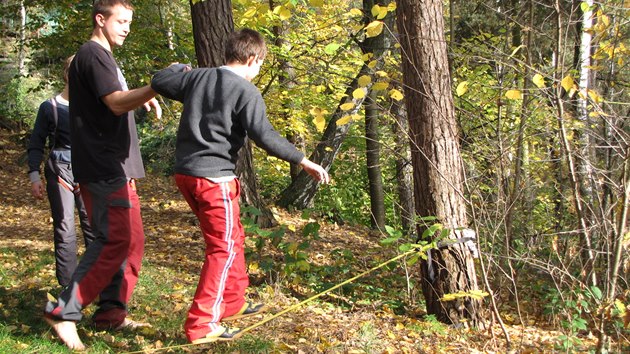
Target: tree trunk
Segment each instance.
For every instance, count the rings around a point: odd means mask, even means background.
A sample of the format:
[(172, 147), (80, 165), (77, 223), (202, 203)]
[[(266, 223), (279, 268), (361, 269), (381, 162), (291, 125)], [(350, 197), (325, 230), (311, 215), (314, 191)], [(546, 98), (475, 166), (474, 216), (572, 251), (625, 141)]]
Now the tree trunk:
[[(210, 0), (198, 1), (194, 3), (190, 0), (196, 54), (199, 67), (216, 67), (224, 64), (225, 39), (234, 29), (231, 0)], [(275, 220), (271, 211), (263, 202), (258, 192), (258, 184), (256, 178), (251, 148), (251, 144), (248, 140), (240, 150), (235, 173), (240, 178), (242, 189), (241, 198), (243, 203), (250, 205), (259, 210), (261, 214), (257, 218), (256, 222), (261, 227), (269, 227), (275, 225)]]
[[(385, 222), (386, 224), (385, 215), (384, 194), (381, 168), (380, 153), (381, 148), (380, 143), (379, 121), (381, 117), (381, 109), (377, 103), (378, 95), (375, 91), (371, 91), (368, 95), (365, 104), (365, 118), (366, 158), (368, 181), (368, 188), (370, 197), (371, 213), (371, 225), (372, 229), (384, 230)], [(363, 53), (372, 53), (377, 63), (374, 69), (376, 71), (383, 67), (384, 57), (388, 50), (390, 41), (388, 31), (384, 30), (378, 36), (365, 39), (361, 46)], [(385, 8), (389, 3), (388, 1), (363, 0), (363, 10), (366, 15), (364, 19), (364, 24), (367, 25), (376, 19), (371, 14), (372, 8), (377, 4)], [(393, 17), (388, 14), (384, 20), (387, 28), (392, 28)]]
[(395, 121), (392, 125), (392, 131), (393, 135), (401, 138), (394, 141), (394, 152), (395, 158), (398, 201), (398, 205), (397, 209), (400, 215), (402, 228), (405, 234), (409, 234), (413, 232), (412, 227), (415, 227), (414, 220), (415, 211), (413, 193), (411, 186), (413, 182), (413, 173), (410, 161), (411, 159), (409, 148), (409, 130), (406, 112), (401, 104), (393, 101), (392, 113), (395, 117)]
[(19, 7), (20, 11), (20, 27), (19, 31), (20, 35), (19, 47), (18, 58), (18, 71), (20, 76), (26, 76), (28, 73), (26, 67), (26, 10), (25, 6), (24, 1), (20, 1)]
[[(581, 181), (580, 185), (582, 198), (584, 198), (584, 217), (588, 226), (592, 231), (583, 233), (581, 254), (585, 277), (590, 279), (590, 285), (597, 286), (597, 277), (594, 268), (595, 262), (594, 241), (599, 222), (597, 220), (596, 211), (598, 207), (598, 189), (595, 181), (593, 167), (594, 159), (593, 146), (594, 142), (591, 136), (590, 129), (592, 123), (589, 116), (588, 101), (588, 91), (591, 87), (591, 45), (592, 37), (591, 33), (593, 21), (593, 0), (583, 1), (589, 6), (585, 12), (580, 11), (583, 16), (577, 27), (580, 40), (579, 52), (576, 56), (575, 60), (578, 64), (580, 72), (579, 87), (581, 94), (577, 96), (577, 116), (585, 128), (577, 136), (580, 144), (578, 157), (576, 161), (578, 174)], [(581, 2), (575, 2), (575, 7), (581, 8)]]
[[(340, 101), (335, 111), (329, 121), (322, 137), (309, 159), (319, 164), (327, 170), (329, 170), (335, 158), (338, 153), (350, 127), (351, 123), (338, 126), (336, 123), (343, 115), (356, 113), (362, 106), (364, 99), (353, 99), (355, 106), (352, 111), (344, 111), (339, 107), (348, 101), (344, 96)], [(281, 193), (277, 203), (280, 207), (287, 208), (291, 206), (299, 209), (303, 209), (311, 206), (314, 197), (318, 186), (317, 182), (305, 172), (301, 171), (288, 187), (284, 189)], [(345, 92), (346, 97), (352, 97), (352, 92), (358, 88), (358, 78), (369, 73), (370, 70), (365, 62), (359, 72), (347, 88)]]
[(204, 0), (195, 2), (190, 0), (195, 50), (199, 67), (216, 67), (224, 64), (224, 57), (225, 41), (227, 34), (231, 33), (234, 29), (231, 0)]
[[(420, 216), (435, 216), (444, 227), (450, 229), (449, 238), (455, 240), (454, 244), (444, 246), (429, 252), (430, 258), (422, 264), (422, 286), (428, 313), (433, 314), (441, 321), (459, 326), (466, 322), (473, 326), (481, 325), (481, 302), (474, 297), (465, 296), (449, 301), (442, 300), (444, 295), (462, 292), (467, 293), (478, 290), (473, 250), (464, 240), (459, 240), (466, 232), (455, 231), (468, 226), (465, 200), (463, 194), (463, 166), (459, 149), (459, 134), (455, 115), (451, 89), (441, 1), (437, 0), (418, 1), (403, 0), (398, 2), (397, 21), (403, 55), (403, 71), (408, 117), (412, 140), (412, 161), (414, 172), (414, 193), (416, 200), (416, 213)], [(424, 231), (418, 226), (419, 235)]]
[[(296, 85), (296, 74), (293, 64), (285, 57), (280, 54), (277, 58), (280, 72), (278, 80), (281, 92), (291, 92)], [(286, 25), (286, 21), (282, 21), (279, 25), (273, 27), (273, 32), (275, 36), (275, 44), (277, 48), (282, 48), (290, 43), (284, 38), (287, 34)], [(287, 98), (283, 99), (281, 116), (284, 121), (290, 124), (291, 115), (294, 109), (294, 102), (291, 95), (287, 95)], [(298, 150), (305, 151), (304, 138), (298, 133), (289, 132), (286, 136), (287, 140), (296, 146)], [(290, 164), (290, 175), (292, 182), (297, 176), (302, 168), (298, 165)], [(275, 8), (275, 4), (274, 0), (269, 0), (269, 6), (271, 9)]]

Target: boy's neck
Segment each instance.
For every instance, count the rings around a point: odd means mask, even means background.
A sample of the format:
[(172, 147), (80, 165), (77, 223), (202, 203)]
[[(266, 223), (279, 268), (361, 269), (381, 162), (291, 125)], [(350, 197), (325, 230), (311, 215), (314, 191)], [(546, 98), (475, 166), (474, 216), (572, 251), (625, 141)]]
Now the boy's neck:
[(244, 78), (246, 78), (246, 71), (248, 67), (238, 62), (232, 62), (225, 64), (225, 66), (230, 68), (231, 71)]
[(111, 45), (105, 36), (97, 29), (95, 29), (92, 34), (90, 40), (95, 42), (99, 44), (107, 50), (111, 52), (112, 52), (112, 47)]
[(60, 94), (61, 97), (66, 100), (69, 100), (69, 89), (67, 84), (66, 84), (63, 89), (61, 93)]

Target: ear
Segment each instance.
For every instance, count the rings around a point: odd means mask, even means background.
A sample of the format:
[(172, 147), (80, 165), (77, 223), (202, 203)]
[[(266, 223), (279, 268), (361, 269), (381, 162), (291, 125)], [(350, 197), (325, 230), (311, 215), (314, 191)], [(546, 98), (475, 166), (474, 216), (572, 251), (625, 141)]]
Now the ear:
[(104, 25), (105, 20), (106, 20), (103, 14), (97, 14), (95, 17), (96, 22), (98, 26), (103, 27)]
[(257, 55), (253, 56), (252, 54), (247, 60), (246, 64), (247, 66), (251, 66), (256, 63), (257, 59), (258, 61), (259, 56)]

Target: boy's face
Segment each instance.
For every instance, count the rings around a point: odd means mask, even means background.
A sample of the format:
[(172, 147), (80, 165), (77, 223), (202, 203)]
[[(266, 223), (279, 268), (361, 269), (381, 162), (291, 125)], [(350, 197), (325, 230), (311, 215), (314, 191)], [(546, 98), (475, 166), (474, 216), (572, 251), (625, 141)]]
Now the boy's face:
[(112, 47), (117, 46), (122, 46), (123, 42), (130, 31), (130, 25), (132, 21), (133, 14), (133, 10), (127, 8), (122, 5), (116, 5), (111, 8), (111, 14), (107, 17), (100, 15), (96, 16), (97, 23), (102, 29), (102, 31), (109, 43)]

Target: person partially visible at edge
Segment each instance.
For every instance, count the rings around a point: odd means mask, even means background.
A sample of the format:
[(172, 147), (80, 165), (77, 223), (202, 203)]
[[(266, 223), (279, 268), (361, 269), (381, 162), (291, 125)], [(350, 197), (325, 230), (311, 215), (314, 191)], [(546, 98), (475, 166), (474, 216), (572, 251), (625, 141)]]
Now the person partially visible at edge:
[(54, 97), (41, 103), (30, 138), (28, 148), (28, 173), (31, 184), (31, 193), (37, 199), (44, 199), (44, 187), (40, 174), (40, 166), (43, 160), (47, 140), (49, 152), (44, 168), (44, 174), (46, 181), (46, 193), (50, 206), (53, 223), (53, 235), (56, 270), (56, 278), (62, 287), (68, 286), (72, 275), (77, 267), (77, 234), (75, 224), (74, 210), (77, 210), (86, 248), (93, 241), (94, 237), (88, 219), (87, 212), (80, 194), (79, 185), (75, 182), (71, 165), (71, 146), (68, 107), (68, 71), (73, 55), (65, 60), (63, 75), (65, 84), (61, 93)]
[(71, 64), (69, 71), (70, 112), (72, 147), (72, 163), (75, 179), (81, 184), (81, 194), (86, 205), (95, 239), (83, 255), (68, 287), (61, 293), (56, 301), (50, 301), (46, 304), (44, 317), (67, 347), (74, 350), (81, 350), (85, 348), (77, 332), (76, 323), (82, 319), (82, 309), (99, 297), (98, 308), (91, 319), (98, 330), (109, 329), (135, 328), (144, 324), (127, 319), (127, 306), (137, 282), (144, 250), (144, 234), (135, 180), (145, 176), (138, 140), (135, 122), (132, 110), (141, 106), (149, 110), (153, 107), (158, 119), (161, 115), (161, 109), (150, 86), (129, 90), (112, 52), (115, 47), (121, 46), (129, 33), (133, 15), (133, 8), (129, 0), (96, 0), (92, 10), (93, 30), (90, 40), (81, 46)]
[(249, 302), (245, 296), (249, 281), (246, 270), (244, 251), (244, 233), (239, 214), (240, 183), (235, 174), (237, 155), (247, 136), (270, 154), (291, 163), (298, 164), (316, 180), (327, 183), (331, 180), (327, 171), (321, 166), (310, 161), (272, 127), (266, 115), (266, 107), (260, 92), (251, 82), (259, 71), (267, 52), (264, 38), (257, 32), (246, 28), (228, 35), (225, 56), (226, 65), (216, 68), (203, 68), (193, 69), (183, 64), (175, 64), (155, 74), (151, 83), (154, 90), (165, 97), (183, 102), (183, 112), (177, 133), (176, 146), (175, 178), (178, 188), (199, 220), (202, 233), (206, 244), (204, 261), (195, 295), (184, 326), (187, 338), (193, 344), (235, 339), (240, 330), (223, 326), (220, 322), (257, 314), (265, 310), (265, 304)]

